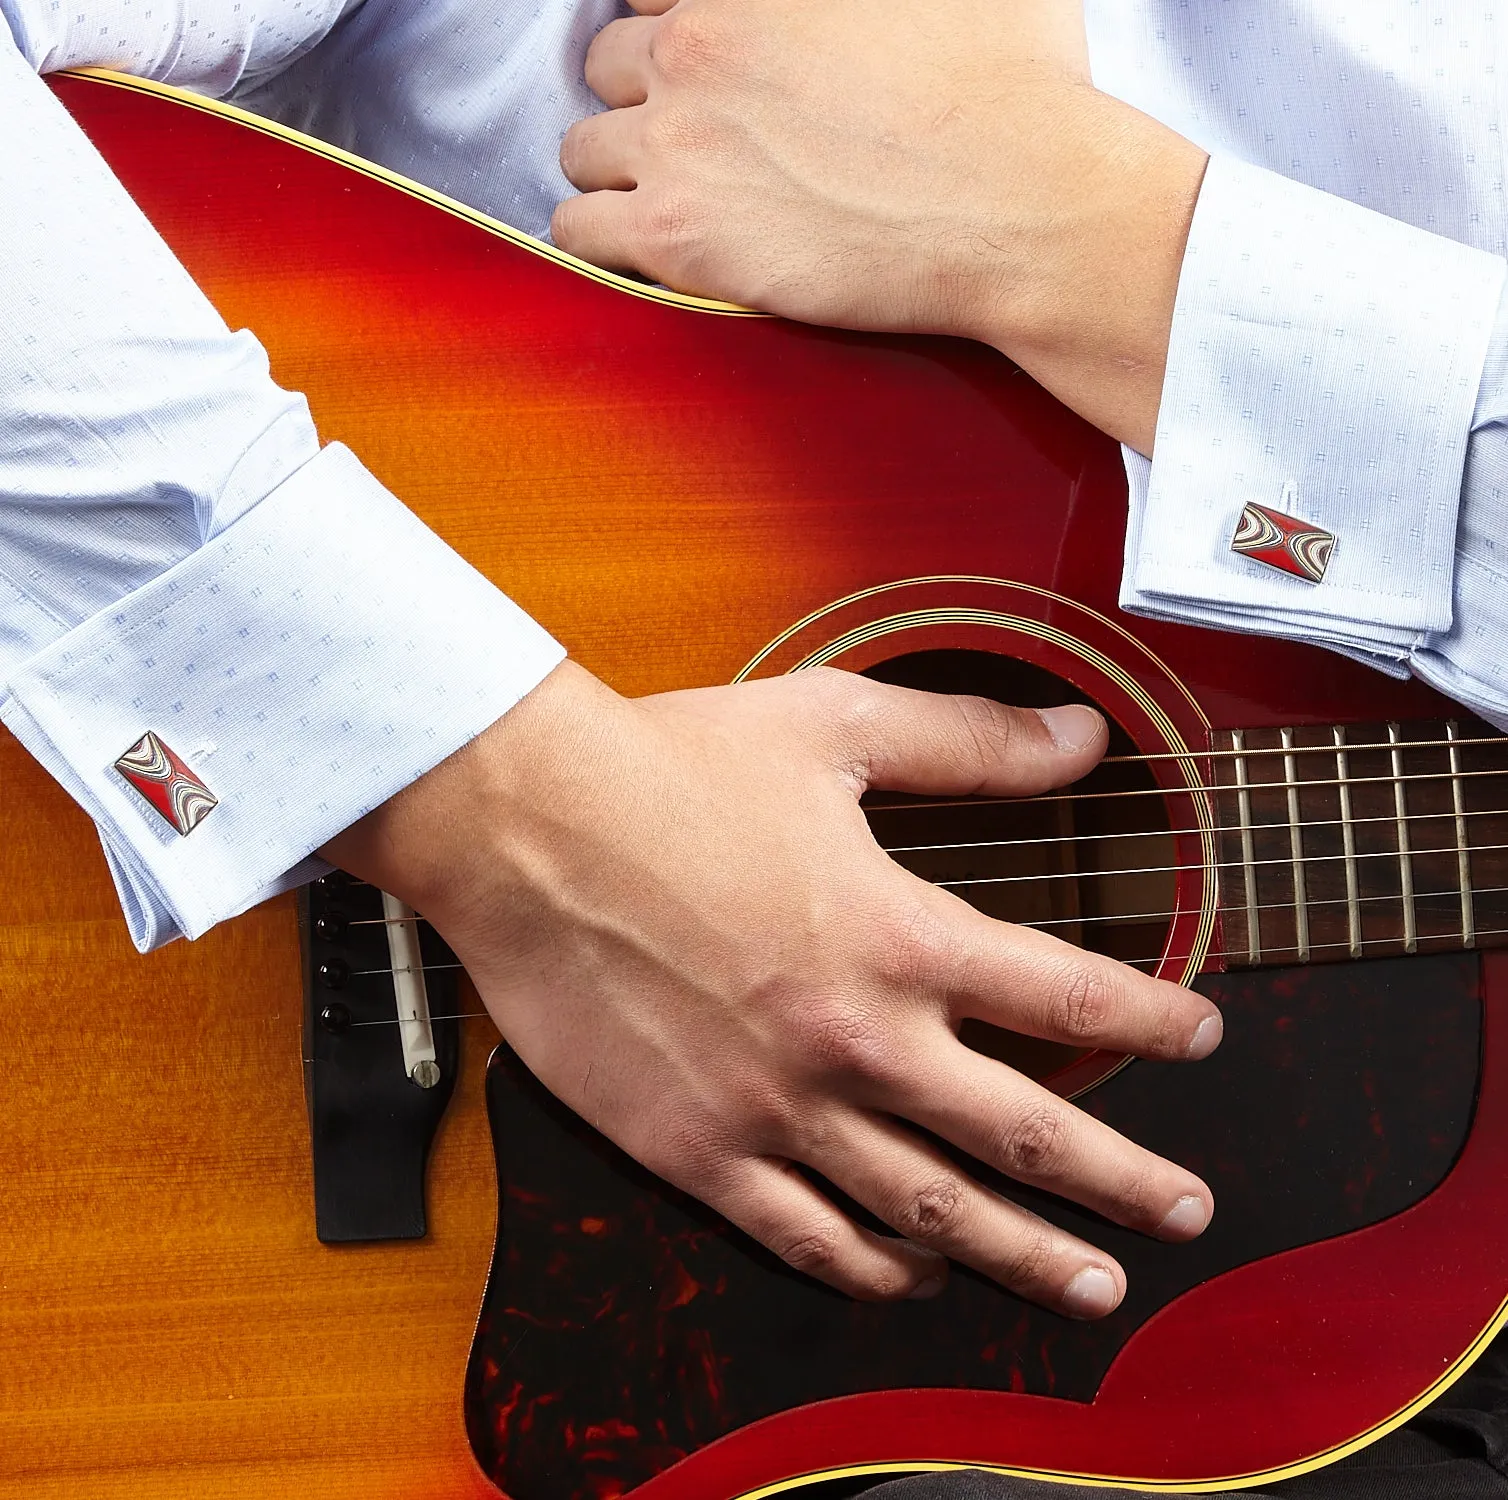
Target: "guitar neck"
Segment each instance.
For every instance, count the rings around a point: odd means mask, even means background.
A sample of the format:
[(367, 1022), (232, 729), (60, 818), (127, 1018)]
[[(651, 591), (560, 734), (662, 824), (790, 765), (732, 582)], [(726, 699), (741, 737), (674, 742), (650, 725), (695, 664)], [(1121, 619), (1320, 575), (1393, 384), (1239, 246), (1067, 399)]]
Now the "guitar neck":
[(1226, 963), (1233, 967), (1320, 962), (1500, 946), (1508, 942), (1508, 739), (1478, 720), (1216, 731), (1211, 740), (1220, 858), (1220, 904)]

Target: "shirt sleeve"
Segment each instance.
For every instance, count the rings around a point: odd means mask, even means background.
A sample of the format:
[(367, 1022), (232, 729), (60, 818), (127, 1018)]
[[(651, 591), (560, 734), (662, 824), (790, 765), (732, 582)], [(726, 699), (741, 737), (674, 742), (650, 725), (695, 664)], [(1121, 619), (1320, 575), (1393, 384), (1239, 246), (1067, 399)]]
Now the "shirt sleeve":
[[(1136, 614), (1321, 643), (1398, 675), (1421, 670), (1423, 651), (1459, 627), (1458, 610), (1477, 606), (1458, 589), (1457, 545), (1467, 455), (1505, 275), (1501, 259), (1253, 166), (1217, 154), (1210, 162), (1195, 213), (1179, 285), (1152, 462), (1126, 450), (1131, 501), (1120, 603)], [(1334, 538), (1318, 580), (1271, 565), (1231, 546), (1250, 503)]]
[(1432, 633), (1414, 647), (1409, 663), (1415, 674), (1451, 697), (1468, 704), (1487, 719), (1508, 730), (1508, 294), (1500, 302), (1480, 386), (1464, 470), (1456, 545), (1452, 625), (1446, 630)]
[[(7, 229), (0, 239), (0, 668), (0, 718), (95, 819), (138, 948), (206, 928), (316, 871), (311, 852), (496, 721), (564, 655), (551, 638), (427, 529), (338, 445), (321, 449), (304, 399), (277, 388), (257, 340), (225, 326), (34, 71), (35, 30), (25, 57), (0, 24), (0, 184)], [(168, 792), (191, 780), (207, 789), (185, 803), (200, 820), (184, 834), (163, 785), (116, 763), (143, 744), (165, 747)], [(290, 49), (308, 42), (308, 27), (287, 34)], [(15, 24), (15, 6), (0, 0), (0, 16)]]

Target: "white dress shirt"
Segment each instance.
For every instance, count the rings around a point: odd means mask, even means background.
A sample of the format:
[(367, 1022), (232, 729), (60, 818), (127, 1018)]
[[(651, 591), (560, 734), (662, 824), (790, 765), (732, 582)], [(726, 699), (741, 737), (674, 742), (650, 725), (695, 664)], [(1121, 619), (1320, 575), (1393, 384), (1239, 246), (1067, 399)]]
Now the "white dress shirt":
[[(196, 0), (0, 0), (0, 113), (0, 579), (0, 716), (95, 818), (138, 946), (196, 933), (316, 869), (310, 852), (492, 722), (560, 660), (560, 647), (427, 531), (338, 445), (321, 451), (303, 399), (277, 389), (252, 335), (226, 330), (34, 74), (80, 63), (106, 65), (237, 100), (422, 180), (538, 235), (567, 189), (555, 157), (565, 126), (596, 106), (580, 78), (583, 52), (616, 0)], [(1180, 286), (1154, 463), (1127, 454), (1132, 494), (1122, 603), (1135, 612), (1323, 642), (1397, 673), (1416, 672), (1508, 724), (1508, 554), (1508, 335), (1499, 320), (1506, 215), (1495, 50), (1508, 28), (1484, 8), (1322, 0), (1088, 0), (1095, 81), (1212, 150)], [(1329, 571), (1314, 585), (1230, 552), (1230, 536), (1245, 502), (1281, 507), (1336, 534)], [(180, 837), (113, 767), (147, 730), (158, 734), (219, 799), (201, 825)]]

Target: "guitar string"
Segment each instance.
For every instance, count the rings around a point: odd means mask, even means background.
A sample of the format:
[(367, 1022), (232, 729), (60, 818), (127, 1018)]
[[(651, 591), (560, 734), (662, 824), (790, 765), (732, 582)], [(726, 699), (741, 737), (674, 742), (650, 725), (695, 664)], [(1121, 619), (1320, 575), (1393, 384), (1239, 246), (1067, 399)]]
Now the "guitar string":
[[(869, 813), (1005, 806), (1021, 807), (1052, 803), (1150, 796), (1165, 797), (1234, 794), (1240, 789), (1232, 785), (1197, 788), (1143, 788), (1112, 792), (1084, 792), (1022, 798), (973, 798), (872, 805), (865, 809)], [(993, 840), (919, 845), (881, 846), (888, 853), (997, 848), (1063, 843), (1091, 843), (1113, 839), (1164, 836), (1198, 836), (1207, 830), (1196, 828), (1156, 829), (1008, 840)], [(1508, 775), (1508, 767), (1499, 770), (1414, 774), (1394, 776), (1314, 779), (1297, 782), (1262, 782), (1249, 784), (1248, 792), (1303, 790), (1316, 787), (1372, 785), (1396, 785), (1407, 782), (1432, 781), (1444, 784), (1470, 778)], [(1303, 821), (1302, 829), (1374, 823), (1397, 823), (1397, 813), (1373, 817)], [(1407, 812), (1410, 823), (1457, 817), (1454, 810), (1438, 812)], [(1503, 809), (1463, 808), (1461, 817), (1508, 816), (1508, 808)], [(1252, 824), (1252, 829), (1288, 829), (1286, 822)], [(346, 877), (352, 886), (366, 887), (370, 883)], [(1218, 833), (1235, 833), (1235, 827), (1209, 830)], [(1426, 852), (1455, 852), (1445, 849)]]
[(1102, 757), (1099, 765), (1144, 764), (1165, 761), (1216, 760), (1304, 754), (1334, 754), (1338, 750), (1349, 752), (1410, 750), (1437, 748), (1465, 749), (1480, 746), (1508, 745), (1508, 735), (1488, 735), (1425, 740), (1344, 743), (1337, 746), (1333, 741), (1314, 745), (1255, 747), (1240, 750), (1232, 749), (1143, 753)]
[(1099, 764), (1143, 764), (1148, 762), (1229, 759), (1242, 759), (1258, 756), (1284, 756), (1296, 754), (1335, 754), (1337, 750), (1346, 752), (1410, 750), (1432, 748), (1460, 748), (1508, 744), (1508, 736), (1499, 735), (1426, 740), (1344, 743), (1338, 745), (1333, 741), (1319, 744), (1194, 751), (1177, 751), (1104, 757)]
[(1428, 855), (1469, 854), (1508, 850), (1508, 842), (1476, 845), (1449, 845), (1436, 848), (1411, 848), (1405, 851), (1395, 849), (1319, 855), (1306, 855), (1247, 861), (1241, 859), (1185, 866), (1175, 864), (1099, 871), (1077, 871), (930, 881), (941, 888), (1066, 880), (1106, 879), (1139, 874), (1175, 874), (1186, 868), (1212, 870), (1243, 869), (1249, 866), (1300, 866), (1345, 860), (1415, 858)]
[[(1111, 913), (1018, 921), (1007, 917), (998, 918), (1003, 922), (1036, 930), (1045, 930), (1053, 927), (1111, 923), (1126, 924), (1137, 922), (1172, 919), (1189, 913), (1187, 909), (1149, 912)], [(1248, 911), (1291, 911), (1293, 902), (1264, 902), (1250, 907), (1232, 908), (1235, 915)], [(1436, 899), (1458, 901), (1461, 893), (1457, 890), (1415, 892), (1416, 903)], [(1305, 908), (1351, 905), (1352, 897), (1306, 899)], [(1400, 894), (1387, 893), (1354, 897), (1356, 903), (1403, 900)], [(1508, 893), (1508, 886), (1473, 888), (1473, 897)], [(392, 969), (380, 968), (354, 971), (351, 977), (393, 973)], [(421, 965), (423, 971), (462, 968), (461, 963)], [(415, 917), (398, 920), (423, 923), (425, 918)], [(1142, 959), (1125, 962), (1151, 962), (1156, 960)]]
[[(1242, 789), (1231, 783), (1192, 787), (1151, 787), (1104, 791), (1065, 792), (1024, 797), (972, 797), (952, 799), (918, 797), (914, 802), (870, 803), (864, 810), (871, 813), (1005, 806), (1024, 807), (1065, 802), (1098, 801), (1145, 797), (1185, 797), (1235, 795)], [(1247, 792), (1302, 790), (1321, 787), (1396, 786), (1406, 783), (1431, 782), (1444, 785), (1466, 780), (1508, 775), (1508, 767), (1492, 769), (1413, 773), (1394, 775), (1304, 779), (1294, 782), (1250, 782)], [(1141, 759), (1197, 759), (1201, 756), (1192, 752), (1161, 757), (1149, 756)], [(1508, 809), (1468, 809), (1466, 815), (1491, 815)], [(1412, 819), (1455, 816), (1451, 813), (1410, 813)], [(1321, 747), (1333, 756), (1337, 749), (1349, 753), (1361, 746)], [(1149, 832), (1198, 833), (1203, 829), (1186, 830), (1153, 830)], [(365, 886), (369, 883), (347, 876), (352, 886)], [(1132, 835), (1085, 835), (1088, 839)], [(1409, 749), (1406, 744), (1372, 748)], [(1455, 741), (1458, 747), (1483, 741)], [(1381, 821), (1397, 821), (1394, 816)], [(1022, 840), (1035, 843), (1045, 840)]]
[[(1185, 866), (1180, 864), (1094, 870), (1050, 872), (988, 877), (969, 877), (950, 880), (929, 880), (930, 884), (945, 889), (964, 887), (1071, 880), (1102, 880), (1134, 875), (1178, 874), (1185, 869), (1221, 870), (1276, 866), (1288, 868), (1335, 861), (1373, 859), (1397, 860), (1405, 856), (1403, 850), (1390, 849), (1347, 853), (1289, 856), (1266, 859), (1220, 861)], [(1426, 848), (1413, 846), (1406, 852), (1409, 859), (1433, 855), (1485, 853), (1508, 849), (1508, 842), (1474, 845), (1450, 845)], [(423, 919), (416, 918), (382, 919), (351, 920), (347, 925), (388, 925)], [(1457, 891), (1443, 894), (1459, 895)]]
[[(1104, 871), (1066, 872), (1051, 874), (983, 878), (930, 882), (942, 888), (950, 888), (1070, 879), (1081, 880), (1140, 874), (1173, 874), (1185, 867), (1175, 865)], [(1273, 865), (1290, 867), (1296, 863), (1305, 865), (1336, 860), (1376, 858), (1397, 859), (1401, 857), (1397, 849), (1334, 855), (1305, 855), (1296, 861), (1291, 858), (1250, 861), (1253, 866)], [(1459, 854), (1508, 849), (1508, 843), (1476, 846), (1448, 846), (1443, 848), (1410, 850), (1410, 857), (1432, 854)], [(1171, 919), (1177, 912), (1094, 918), (1053, 919), (1052, 924), (1098, 920)], [(391, 967), (352, 971), (351, 978), (394, 973)], [(1444, 898), (1460, 899), (1458, 891), (1421, 893), (1416, 899)], [(1247, 868), (1248, 861), (1217, 862), (1205, 869)], [(462, 968), (460, 963), (420, 965), (421, 972)], [(1356, 898), (1360, 900), (1402, 900), (1401, 896), (1383, 895)], [(1502, 893), (1504, 886), (1478, 889), (1473, 895)], [(1259, 909), (1286, 909), (1293, 903), (1269, 903)], [(1306, 906), (1347, 903), (1342, 900), (1305, 902)], [(1120, 960), (1130, 964), (1158, 962), (1156, 958)], [(382, 925), (386, 919), (376, 919), (371, 923), (364, 920), (349, 925)], [(1039, 928), (1043, 923), (1023, 922), (1015, 925)]]
[[(1204, 829), (1192, 827), (1081, 834), (1060, 836), (892, 846), (881, 845), (882, 851), (893, 856), (898, 854), (1020, 848), (1064, 844), (1083, 845), (1127, 839), (1144, 839), (1200, 835)], [(1300, 825), (1303, 831), (1323, 828), (1380, 824), (1397, 826), (1396, 812), (1385, 815), (1344, 819), (1306, 820)], [(391, 918), (350, 919), (348, 926), (397, 925), (423, 919), (413, 917)], [(1433, 820), (1456, 820), (1454, 810), (1439, 813), (1409, 814), (1411, 823)], [(1508, 816), (1508, 809), (1463, 809), (1461, 817)], [(1273, 830), (1287, 833), (1291, 825), (1285, 822), (1251, 824), (1252, 831)], [(1457, 852), (1453, 850), (1413, 849), (1412, 853)], [(1129, 871), (1114, 870), (1097, 873), (1108, 874), (1133, 873)], [(1215, 831), (1233, 834), (1239, 830), (1232, 828)], [(1292, 863), (1285, 858), (1280, 863)]]
[[(484, 1011), (463, 1012), (433, 1016), (432, 1021), (455, 1021), (478, 1018), (490, 1018), (490, 1012)], [(1163, 955), (1115, 960), (1132, 968), (1142, 965), (1157, 965), (1163, 961)], [(1350, 949), (1351, 945), (1349, 940), (1310, 944), (1309, 951)], [(394, 1026), (401, 1023), (397, 1018), (369, 1021), (352, 1021), (349, 1027)], [(1475, 937), (1508, 936), (1508, 927), (1492, 929), (1478, 929)], [(458, 964), (422, 965), (420, 971), (426, 973), (441, 969), (452, 970), (464, 967)], [(1455, 934), (1428, 935), (1424, 934), (1421, 941), (1430, 942), (1454, 939)], [(358, 971), (362, 975), (389, 975), (395, 971), (388, 969)], [(1363, 939), (1362, 944), (1394, 941), (1389, 939)], [(1469, 952), (1475, 950), (1462, 947), (1455, 951)], [(1277, 949), (1273, 952), (1284, 952), (1289, 950)], [(1442, 952), (1454, 950), (1442, 948)], [(1243, 972), (1239, 969), (1227, 972)]]
[[(1473, 944), (1469, 946), (1461, 944), (1459, 932), (1435, 934), (1421, 933), (1418, 940), (1423, 943), (1448, 942), (1451, 946), (1431, 952), (1475, 952), (1475, 938), (1495, 936), (1508, 936), (1508, 927), (1492, 929), (1479, 929), (1475, 932)], [(1309, 951), (1330, 950), (1350, 950), (1351, 942), (1347, 940), (1309, 944)], [(1382, 938), (1362, 938), (1359, 945), (1364, 948), (1369, 944), (1385, 943), (1389, 945), (1390, 953), (1375, 955), (1379, 957), (1396, 955), (1398, 939)], [(1133, 967), (1144, 964), (1157, 964), (1162, 962), (1163, 954), (1152, 958), (1120, 959), (1116, 961)], [(1266, 956), (1291, 952), (1297, 955), (1298, 949), (1294, 944), (1271, 949), (1264, 943), (1264, 968)], [(1244, 972), (1243, 966), (1227, 972)], [(1224, 954), (1227, 959), (1240, 955)]]
[[(1185, 911), (1171, 911), (1099, 914), (1077, 917), (1065, 917), (1016, 922), (1009, 918), (999, 918), (1015, 925), (1044, 930), (1055, 926), (1165, 920), (1192, 913)], [(1290, 901), (1261, 903), (1230, 908), (1233, 915), (1241, 915), (1248, 911), (1293, 911), (1296, 904)], [(1438, 891), (1416, 892), (1413, 899), (1417, 902), (1443, 898), (1458, 904), (1460, 897), (1459, 889)], [(1349, 906), (1352, 897), (1305, 899), (1305, 909), (1324, 906)], [(1355, 902), (1402, 901), (1402, 894), (1378, 894), (1355, 897)], [(1472, 895), (1508, 894), (1508, 886), (1473, 888)]]
[[(919, 799), (911, 802), (870, 803), (865, 810), (875, 812), (1002, 805), (1023, 806), (1094, 800), (1109, 800), (1154, 796), (1160, 797), (1235, 794), (1241, 789), (1233, 784), (1190, 787), (1150, 787), (1108, 791), (1065, 792), (1027, 797), (971, 797), (956, 799)], [(1508, 775), (1508, 767), (1494, 769), (1417, 773), (1371, 777), (1312, 778), (1290, 783), (1285, 781), (1249, 783), (1248, 791), (1270, 790), (1285, 791), (1291, 786), (1301, 791), (1311, 787), (1374, 785), (1396, 786), (1401, 783), (1428, 782), (1447, 784), (1465, 780)]]
[[(1134, 838), (1197, 836), (1206, 831), (1198, 827), (1154, 828), (1120, 832), (1074, 834), (1041, 838), (1025, 838), (895, 846), (881, 846), (884, 852), (893, 855), (904, 853), (999, 848), (1035, 847), (1052, 844), (1082, 844)], [(1374, 817), (1303, 820), (1301, 830), (1381, 823), (1396, 827), (1398, 819), (1396, 812)], [(1411, 823), (1445, 819), (1454, 822), (1457, 814), (1452, 810), (1440, 813), (1413, 813), (1408, 815)], [(1292, 826), (1285, 820), (1278, 822), (1251, 823), (1251, 831), (1278, 830), (1286, 834)], [(1508, 816), (1508, 809), (1463, 809), (1461, 816)], [(1215, 829), (1216, 833), (1237, 834), (1241, 830), (1236, 827)]]
[[(1418, 941), (1422, 943), (1448, 943), (1448, 947), (1429, 950), (1435, 952), (1475, 952), (1475, 942), (1469, 947), (1460, 943), (1460, 933), (1456, 932), (1436, 934), (1420, 934)], [(1284, 966), (1276, 955), (1292, 953), (1296, 956), (1299, 950), (1292, 944), (1277, 948), (1270, 948), (1263, 942), (1264, 967)], [(1155, 966), (1163, 962), (1164, 955), (1160, 954), (1154, 957), (1117, 958), (1113, 955), (1101, 955), (1132, 968), (1144, 965)], [(1387, 953), (1371, 955), (1378, 957), (1396, 956), (1399, 939), (1379, 938), (1361, 938), (1360, 945), (1364, 950), (1368, 945), (1389, 944)], [(1309, 943), (1309, 952), (1328, 950), (1350, 950), (1351, 942), (1347, 939), (1330, 942)], [(1508, 936), (1508, 927), (1493, 929), (1477, 929), (1473, 938)], [(1238, 966), (1225, 972), (1237, 973), (1245, 971), (1244, 966)], [(1222, 955), (1229, 959), (1240, 957), (1238, 952)], [(1274, 959), (1273, 964), (1268, 965), (1268, 958)]]
[[(416, 970), (411, 967), (399, 969), (383, 967), (353, 971), (346, 977), (353, 978), (395, 974), (399, 972), (411, 973), (415, 972), (426, 973), (464, 969), (464, 965), (459, 962), (446, 962), (444, 963), (421, 963)], [(396, 1020), (391, 1024), (398, 1024)]]
[[(1174, 752), (1106, 758), (1101, 764), (1122, 764), (1209, 759), (1247, 759), (1259, 756), (1350, 753), (1375, 750), (1404, 751), (1425, 748), (1453, 748), (1508, 743), (1508, 736), (1425, 741), (1253, 748), (1237, 751)], [(1234, 786), (1218, 786), (1197, 788), (1152, 788), (1015, 798), (973, 798), (944, 802), (932, 800), (874, 806), (868, 811), (883, 812), (960, 806), (1021, 805), (1145, 796), (1208, 795), (1234, 791)], [(1508, 768), (1494, 770), (1417, 773), (1378, 777), (1347, 777), (1252, 784), (1250, 791), (1327, 786), (1379, 784), (1426, 781), (1451, 784), (1464, 779), (1508, 774)], [(1204, 829), (1143, 831), (1029, 840), (985, 841), (947, 845), (895, 846), (887, 853), (926, 852), (1067, 842), (1082, 843), (1112, 838), (1203, 834)], [(1117, 875), (1178, 873), (1182, 865), (1120, 870), (1079, 872), (934, 882), (943, 888), (1049, 879), (1102, 879)], [(1279, 865), (1308, 864), (1348, 858), (1399, 858), (1399, 850), (1267, 860), (1217, 862), (1212, 868), (1243, 868), (1247, 865)], [(1036, 929), (1092, 922), (1172, 919), (1176, 912), (1053, 919), (1018, 924)], [(1506, 844), (1411, 850), (1411, 855), (1483, 852), (1508, 848)], [(461, 963), (420, 964), (420, 973), (462, 969)], [(1458, 892), (1420, 892), (1416, 900), (1459, 898)], [(423, 919), (358, 919), (349, 925), (388, 925), (392, 922)], [(486, 1011), (434, 1017), (437, 1021), (486, 1017)], [(393, 974), (393, 968), (354, 971), (351, 978)], [(1119, 960), (1131, 966), (1160, 963), (1160, 956)], [(1501, 815), (1497, 809), (1464, 809), (1467, 816)], [(1310, 949), (1351, 948), (1348, 942), (1312, 944)], [(1353, 823), (1396, 822), (1396, 817), (1349, 819)], [(1348, 820), (1326, 820), (1307, 823), (1303, 827), (1337, 826)], [(1478, 929), (1477, 936), (1508, 935), (1507, 929)], [(1310, 901), (1307, 906), (1349, 904), (1345, 899)], [(1453, 813), (1410, 814), (1411, 819), (1457, 816)], [(397, 1019), (354, 1023), (358, 1026), (400, 1024)], [(1507, 887), (1479, 888), (1473, 895), (1502, 893)], [(1397, 900), (1401, 897), (1384, 895), (1356, 898), (1362, 901)], [(1257, 910), (1285, 909), (1289, 903), (1263, 903)], [(368, 882), (348, 877), (353, 886), (370, 886)], [(1287, 824), (1260, 824), (1262, 828), (1285, 828)]]
[[(1062, 844), (1081, 845), (1125, 839), (1143, 839), (1200, 835), (1202, 828), (1174, 828), (1046, 837), (895, 846), (881, 845), (882, 851), (893, 856), (898, 854), (1020, 848)], [(1397, 814), (1347, 819), (1306, 820), (1300, 830), (1378, 824), (1397, 826)], [(1048, 878), (1067, 878), (1142, 873), (1169, 873), (1186, 867), (1181, 865), (1075, 872)], [(415, 917), (386, 918), (349, 919), (347, 926), (399, 925), (424, 919)], [(1440, 813), (1409, 815), (1411, 823), (1435, 820), (1457, 820), (1454, 810)], [(1463, 809), (1461, 817), (1508, 816), (1508, 809)], [(1291, 825), (1285, 822), (1251, 824), (1252, 831), (1276, 831), (1287, 833)], [(1460, 846), (1437, 848), (1413, 847), (1410, 854), (1457, 853)], [(1397, 849), (1360, 854), (1355, 857), (1398, 857)], [(1498, 845), (1468, 846), (1466, 853), (1502, 847)], [(1291, 856), (1256, 863), (1292, 864)], [(1245, 861), (1233, 861), (1213, 867), (1230, 868)], [(1214, 830), (1219, 833), (1233, 834), (1239, 830), (1232, 828)], [(1344, 858), (1340, 856), (1304, 856), (1308, 858)]]

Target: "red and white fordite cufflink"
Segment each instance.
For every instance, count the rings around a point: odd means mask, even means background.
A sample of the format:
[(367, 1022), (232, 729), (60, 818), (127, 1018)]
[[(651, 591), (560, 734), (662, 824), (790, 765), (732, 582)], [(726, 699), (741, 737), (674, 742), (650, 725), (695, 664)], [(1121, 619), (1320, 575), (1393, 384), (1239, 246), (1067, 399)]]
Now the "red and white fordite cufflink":
[(114, 762), (114, 768), (181, 835), (189, 835), (217, 804), (217, 799), (187, 765), (154, 733), (149, 731)]
[[(1315, 584), (1323, 579), (1336, 540), (1332, 533), (1279, 510), (1251, 502), (1244, 505), (1230, 550)], [(1283, 490), (1283, 503), (1291, 504), (1296, 496), (1296, 488), (1290, 483)]]

